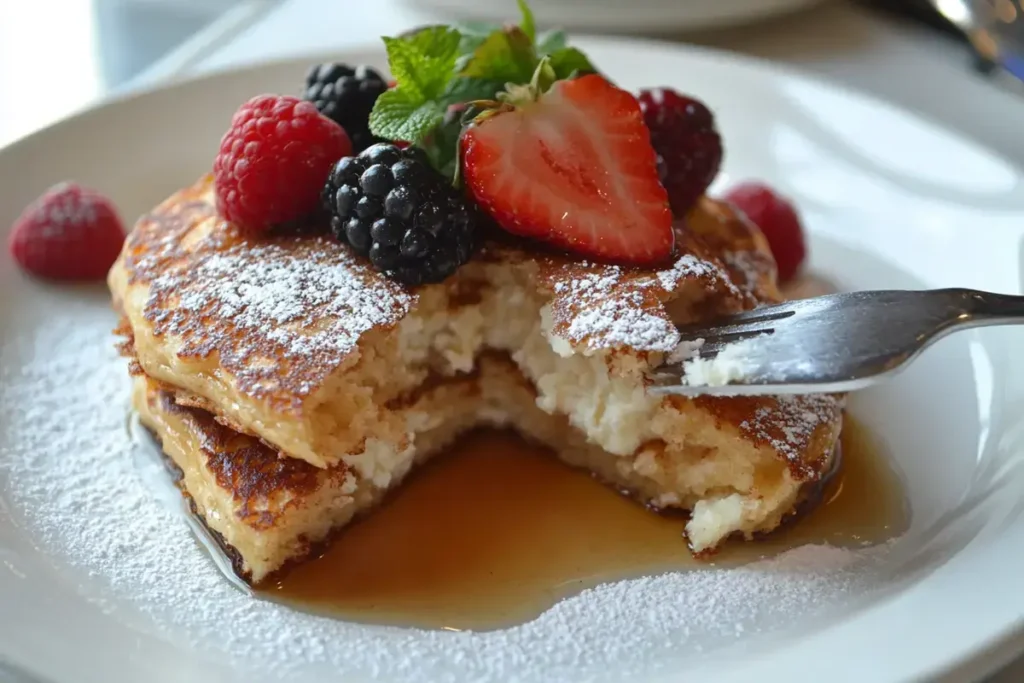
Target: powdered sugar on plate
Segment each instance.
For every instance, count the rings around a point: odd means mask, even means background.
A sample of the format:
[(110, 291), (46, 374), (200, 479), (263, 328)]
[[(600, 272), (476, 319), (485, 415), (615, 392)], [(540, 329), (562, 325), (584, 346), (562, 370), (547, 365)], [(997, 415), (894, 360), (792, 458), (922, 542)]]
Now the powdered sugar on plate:
[(9, 418), (0, 425), (0, 480), (8, 481), (8, 503), (35, 542), (71, 575), (87, 574), (97, 581), (97, 601), (117, 604), (120, 612), (130, 611), (185, 649), (212, 655), (251, 673), (253, 680), (290, 678), (330, 672), (332, 679), (366, 678), (406, 681), (491, 681), (634, 680), (669, 665), (679, 671), (682, 662), (772, 630), (795, 627), (861, 593), (870, 582), (881, 551), (860, 553), (828, 547), (801, 547), (774, 559), (739, 569), (712, 569), (618, 582), (590, 590), (560, 603), (534, 621), (515, 628), (487, 633), (427, 631), (358, 625), (305, 614), (247, 596), (229, 585), (192, 538), (188, 529), (142, 484), (134, 468), (126, 424), (129, 385), (123, 361), (113, 352), (112, 315), (100, 305), (82, 306), (25, 334), (3, 348), (0, 408)]

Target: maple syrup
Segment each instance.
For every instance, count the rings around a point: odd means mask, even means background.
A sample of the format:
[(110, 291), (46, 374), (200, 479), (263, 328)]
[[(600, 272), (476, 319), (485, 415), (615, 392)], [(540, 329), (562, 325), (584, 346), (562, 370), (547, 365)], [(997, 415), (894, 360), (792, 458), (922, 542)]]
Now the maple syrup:
[(551, 454), (506, 432), (477, 431), (420, 469), (382, 507), (345, 530), (323, 556), (295, 568), (262, 595), (299, 608), (352, 621), (455, 630), (500, 628), (528, 621), (563, 598), (603, 582), (671, 571), (690, 571), (742, 564), (811, 542), (853, 547), (886, 541), (904, 531), (910, 519), (901, 484), (879, 444), (848, 416), (842, 436), (842, 461), (814, 507), (798, 521), (754, 543), (731, 542), (711, 560), (693, 560), (682, 535), (685, 519), (678, 515), (660, 515), (607, 488), (582, 471), (564, 466)]

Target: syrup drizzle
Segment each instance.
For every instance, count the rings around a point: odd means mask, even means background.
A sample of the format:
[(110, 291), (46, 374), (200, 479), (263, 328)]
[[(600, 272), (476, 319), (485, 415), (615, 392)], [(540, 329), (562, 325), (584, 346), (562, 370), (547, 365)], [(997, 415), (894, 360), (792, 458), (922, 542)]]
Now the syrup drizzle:
[(232, 573), (230, 561), (186, 504), (173, 482), (174, 474), (153, 437), (134, 418), (130, 424), (137, 469), (149, 488), (173, 511), (182, 516), (221, 572), (240, 590), (302, 610), (356, 622), (453, 630), (490, 630), (528, 622), (561, 599), (606, 582), (653, 574), (740, 566), (809, 543), (854, 548), (878, 544), (896, 537), (909, 526), (909, 510), (901, 482), (880, 444), (854, 419), (847, 415), (841, 438), (842, 462), (803, 514), (782, 529), (752, 542), (731, 541), (711, 559), (695, 560), (686, 548), (682, 516), (652, 512), (603, 485), (584, 472), (561, 464), (552, 454), (508, 432), (477, 430), (416, 472), (376, 511), (346, 528), (321, 556), (294, 568), (275, 584), (253, 591)]
[(910, 519), (901, 484), (871, 437), (854, 421), (848, 420), (843, 439), (844, 463), (824, 489), (819, 504), (796, 523), (753, 543), (731, 542), (710, 561), (693, 560), (682, 537), (683, 519), (678, 515), (659, 515), (601, 485), (586, 473), (561, 464), (553, 455), (508, 433), (478, 431), (416, 473), (384, 506), (343, 532), (322, 557), (295, 568), (262, 595), (305, 610), (359, 622), (460, 630), (483, 630), (512, 626), (532, 619), (559, 600), (604, 582), (666, 572), (741, 565), (813, 542), (854, 548), (884, 542), (904, 531)]

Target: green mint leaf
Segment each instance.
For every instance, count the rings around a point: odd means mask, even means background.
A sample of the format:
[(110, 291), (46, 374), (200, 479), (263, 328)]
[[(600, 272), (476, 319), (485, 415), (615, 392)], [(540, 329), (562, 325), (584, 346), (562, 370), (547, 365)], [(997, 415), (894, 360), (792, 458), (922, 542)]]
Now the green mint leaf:
[(470, 54), (489, 36), (494, 32), (502, 29), (500, 25), (484, 22), (458, 22), (452, 27), (459, 31), (461, 37), (460, 41), (459, 50), (460, 54)]
[(478, 21), (464, 21), (453, 24), (453, 28), (459, 31), (463, 37), (475, 37), (481, 40), (485, 38), (495, 31), (502, 29), (502, 25), (490, 22)]
[(379, 96), (369, 118), (370, 130), (376, 136), (394, 141), (402, 140), (418, 145), (443, 119), (443, 108), (434, 100), (424, 100), (400, 88), (387, 91)]
[(532, 42), (523, 31), (516, 27), (513, 27), (494, 32), (479, 45), (459, 75), (467, 77), (517, 83), (529, 82), (537, 63), (537, 57)]
[(544, 34), (537, 39), (536, 49), (539, 56), (549, 55), (563, 49), (567, 46), (567, 38), (566, 33), (562, 30), (553, 30)]
[(549, 54), (550, 63), (557, 79), (566, 79), (578, 72), (592, 72), (597, 71), (589, 60), (578, 48), (566, 47)]
[(536, 36), (536, 30), (534, 17), (530, 8), (525, 0), (517, 0), (522, 19), (519, 27), (529, 40), (531, 44), (535, 42)]
[(448, 179), (452, 179), (454, 175), (457, 156), (459, 138), (463, 127), (461, 117), (456, 115), (447, 115), (442, 122), (431, 134), (422, 146), (435, 169)]
[(454, 25), (460, 34), (459, 55), (456, 62), (455, 72), (460, 73), (465, 69), (477, 48), (494, 32), (502, 30), (501, 25), (483, 22), (461, 22)]
[(397, 83), (399, 90), (404, 90), (409, 97), (420, 102), (436, 98), (443, 90), (453, 74), (461, 37), (458, 31), (444, 26), (431, 26), (399, 38), (384, 38), (390, 70)]
[(503, 90), (506, 82), (499, 79), (486, 79), (460, 76), (449, 82), (445, 91), (439, 99), (442, 106), (446, 107), (450, 105), (470, 102), (478, 100), (493, 100), (499, 92)]

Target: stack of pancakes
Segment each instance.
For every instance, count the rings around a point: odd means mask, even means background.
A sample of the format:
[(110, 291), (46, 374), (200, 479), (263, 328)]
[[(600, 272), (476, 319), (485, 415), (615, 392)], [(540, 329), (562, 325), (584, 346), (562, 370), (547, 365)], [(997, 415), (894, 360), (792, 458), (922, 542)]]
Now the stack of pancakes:
[(245, 236), (217, 215), (209, 176), (171, 197), (138, 222), (108, 278), (135, 384), (133, 405), (181, 474), (178, 484), (196, 513), (229, 554), (240, 577), (256, 585), (290, 564), (302, 560), (356, 516), (372, 508), (416, 466), (476, 426), (510, 427), (645, 504), (690, 512), (684, 535), (694, 553), (708, 553), (729, 536), (771, 531), (798, 506), (806, 492), (829, 471), (841, 424), (841, 396), (696, 398), (656, 396), (646, 390), (645, 373), (674, 350), (679, 340), (675, 325), (727, 314), (779, 299), (773, 262), (762, 234), (727, 205), (705, 198), (678, 227), (675, 261), (660, 270), (635, 270), (524, 249), (521, 244), (492, 242), (445, 283), (409, 290), (384, 277), (330, 236), (296, 233), (256, 238)]

